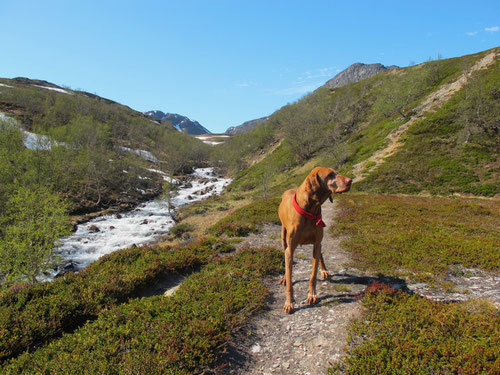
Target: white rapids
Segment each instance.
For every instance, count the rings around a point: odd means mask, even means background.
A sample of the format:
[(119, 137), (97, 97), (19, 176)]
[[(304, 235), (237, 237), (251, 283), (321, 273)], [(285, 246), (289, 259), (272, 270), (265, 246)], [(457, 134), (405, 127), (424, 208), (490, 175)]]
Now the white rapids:
[[(168, 205), (166, 201), (161, 199), (156, 199), (139, 205), (134, 209), (125, 213), (102, 216), (77, 226), (77, 230), (71, 235), (61, 240), (59, 245), (54, 252), (60, 257), (63, 264), (70, 262), (73, 270), (79, 270), (106, 254), (135, 245), (150, 243), (168, 233), (174, 222), (168, 212)], [(201, 200), (215, 194), (220, 194), (224, 188), (231, 180), (216, 177), (213, 172), (213, 168), (197, 168), (192, 175), (196, 178), (191, 181), (191, 187), (181, 187), (173, 198), (172, 203), (175, 208), (194, 201)], [(56, 276), (58, 270), (51, 270), (43, 277), (49, 280)]]

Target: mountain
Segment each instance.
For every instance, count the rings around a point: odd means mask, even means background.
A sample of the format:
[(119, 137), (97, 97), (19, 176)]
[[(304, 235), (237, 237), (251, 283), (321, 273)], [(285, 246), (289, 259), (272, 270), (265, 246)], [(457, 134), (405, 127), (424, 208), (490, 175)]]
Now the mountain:
[(191, 135), (197, 135), (208, 134), (211, 132), (203, 127), (199, 122), (191, 120), (188, 117), (177, 114), (171, 113), (165, 113), (159, 110), (149, 111), (144, 113), (147, 115), (153, 117), (158, 120), (162, 121), (163, 120), (168, 121), (177, 129)]
[(268, 116), (260, 118), (253, 120), (247, 121), (239, 125), (230, 127), (226, 130), (225, 134), (235, 134), (239, 132), (244, 132), (249, 130), (260, 124), (265, 121), (270, 117)]
[(370, 77), (379, 73), (384, 72), (398, 68), (398, 67), (394, 65), (387, 67), (379, 63), (373, 64), (354, 63), (350, 66), (325, 83), (324, 86), (330, 88), (336, 88), (344, 86), (350, 83), (357, 82)]

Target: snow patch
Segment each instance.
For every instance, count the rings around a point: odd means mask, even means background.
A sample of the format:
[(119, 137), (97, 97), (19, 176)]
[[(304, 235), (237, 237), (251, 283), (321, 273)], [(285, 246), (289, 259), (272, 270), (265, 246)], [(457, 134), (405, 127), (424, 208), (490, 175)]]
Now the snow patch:
[(63, 89), (58, 88), (50, 87), (39, 85), (32, 85), (34, 86), (50, 90), (71, 95), (75, 94), (73, 93)]
[(128, 147), (121, 147), (121, 148), (123, 151), (132, 152), (142, 157), (147, 160), (155, 163), (159, 161), (158, 160), (151, 152), (144, 150), (139, 150), (141, 149), (135, 150), (134, 150)]

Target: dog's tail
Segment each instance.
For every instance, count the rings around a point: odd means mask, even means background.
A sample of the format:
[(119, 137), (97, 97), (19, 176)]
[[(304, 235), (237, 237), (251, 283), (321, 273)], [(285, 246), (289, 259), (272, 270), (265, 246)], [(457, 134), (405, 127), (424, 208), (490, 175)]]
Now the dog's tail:
[(285, 226), (282, 225), (282, 230), (281, 235), (283, 251), (285, 251), (287, 247), (286, 236), (286, 230)]

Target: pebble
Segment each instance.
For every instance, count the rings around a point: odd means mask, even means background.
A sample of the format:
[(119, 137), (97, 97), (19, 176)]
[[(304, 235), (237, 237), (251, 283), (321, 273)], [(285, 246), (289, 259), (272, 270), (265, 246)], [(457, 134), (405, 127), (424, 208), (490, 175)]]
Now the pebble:
[(261, 351), (261, 346), (258, 344), (256, 344), (251, 347), (251, 352), (253, 353), (257, 353)]

